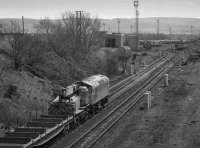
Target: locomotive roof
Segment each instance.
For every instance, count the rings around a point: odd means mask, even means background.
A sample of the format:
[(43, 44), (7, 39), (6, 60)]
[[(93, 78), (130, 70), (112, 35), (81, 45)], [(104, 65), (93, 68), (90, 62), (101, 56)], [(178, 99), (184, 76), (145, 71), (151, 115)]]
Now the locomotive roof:
[(89, 85), (93, 87), (97, 87), (102, 84), (108, 83), (109, 79), (107, 76), (102, 75), (98, 74), (100, 75), (94, 75), (87, 78), (81, 81), (84, 83)]

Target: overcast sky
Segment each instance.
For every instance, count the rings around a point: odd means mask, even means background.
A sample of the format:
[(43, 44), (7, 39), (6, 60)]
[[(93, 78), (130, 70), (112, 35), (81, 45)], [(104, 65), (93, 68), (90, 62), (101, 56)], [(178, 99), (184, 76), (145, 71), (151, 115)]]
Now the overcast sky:
[[(42, 18), (46, 16), (54, 19), (60, 17), (62, 12), (71, 10), (72, 11), (78, 10), (82, 10), (90, 12), (92, 16), (97, 16), (100, 18), (129, 18), (134, 17), (133, 0), (0, 0), (0, 18), (18, 18), (23, 15), (27, 18)], [(139, 6), (140, 13), (140, 17), (185, 17), (200, 18), (200, 0), (140, 0), (140, 8)]]

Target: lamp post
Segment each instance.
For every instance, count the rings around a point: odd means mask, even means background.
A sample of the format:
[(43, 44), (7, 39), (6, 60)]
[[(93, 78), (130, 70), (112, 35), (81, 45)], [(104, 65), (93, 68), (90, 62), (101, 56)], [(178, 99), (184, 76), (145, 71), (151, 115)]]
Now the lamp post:
[(139, 0), (134, 0), (134, 7), (136, 11), (136, 20), (135, 18), (136, 22), (135, 20), (136, 25), (135, 23), (136, 29), (135, 27), (136, 31), (135, 34), (136, 32), (136, 50), (138, 50), (139, 46), (139, 13), (138, 9), (139, 5)]
[[(139, 16), (138, 18), (139, 14), (138, 9), (139, 5), (139, 1), (137, 0), (132, 1), (134, 2), (134, 7), (136, 11), (136, 20), (135, 18), (136, 22), (135, 20), (136, 26), (135, 24), (136, 28), (135, 27), (136, 31), (135, 34), (136, 32), (136, 51), (138, 51), (139, 47), (139, 32), (138, 34), (139, 30), (139, 24), (138, 26), (139, 20)], [(136, 73), (135, 70), (135, 66), (136, 54), (132, 53), (131, 68), (131, 75), (135, 74)]]

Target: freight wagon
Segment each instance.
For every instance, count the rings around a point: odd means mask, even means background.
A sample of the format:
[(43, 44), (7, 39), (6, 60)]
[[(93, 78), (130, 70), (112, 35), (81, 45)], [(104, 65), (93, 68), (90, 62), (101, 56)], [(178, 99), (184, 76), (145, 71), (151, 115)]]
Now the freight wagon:
[(95, 75), (85, 79), (81, 81), (76, 82), (70, 86), (67, 87), (62, 90), (62, 94), (58, 96), (55, 100), (51, 101), (49, 106), (48, 115), (41, 115), (40, 118), (32, 120), (28, 122), (26, 127), (20, 127), (11, 132), (7, 132), (3, 138), (0, 138), (0, 148), (29, 148), (37, 146), (41, 146), (48, 142), (56, 136), (62, 132), (68, 132), (79, 124), (85, 121), (90, 116), (96, 113), (103, 108), (108, 101), (109, 91), (109, 78), (103, 75)]

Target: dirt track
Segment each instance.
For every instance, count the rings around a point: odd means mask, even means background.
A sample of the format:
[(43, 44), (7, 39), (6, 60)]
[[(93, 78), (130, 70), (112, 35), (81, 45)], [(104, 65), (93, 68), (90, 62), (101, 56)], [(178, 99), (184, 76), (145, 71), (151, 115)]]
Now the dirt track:
[[(196, 62), (197, 63), (191, 63), (181, 68), (175, 68), (170, 74), (170, 78), (169, 87), (163, 87), (163, 82), (160, 82), (157, 87), (152, 90), (153, 96), (153, 105), (151, 110), (147, 111), (145, 103), (141, 103), (138, 108), (131, 111), (118, 124), (98, 143), (97, 147), (120, 148), (200, 148), (200, 76), (200, 63)], [(143, 110), (144, 106), (146, 108)]]

